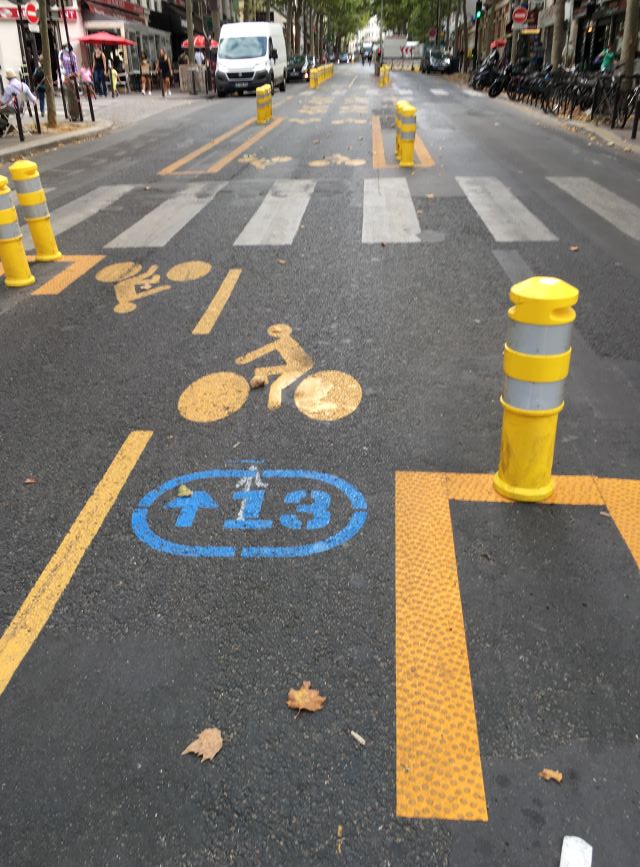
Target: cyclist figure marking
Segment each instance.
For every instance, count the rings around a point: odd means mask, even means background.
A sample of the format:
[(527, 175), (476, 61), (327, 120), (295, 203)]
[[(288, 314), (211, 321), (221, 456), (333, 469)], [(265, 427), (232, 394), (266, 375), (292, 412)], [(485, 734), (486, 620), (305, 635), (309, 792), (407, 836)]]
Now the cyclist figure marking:
[(235, 360), (238, 365), (250, 364), (257, 359), (275, 352), (279, 354), (283, 360), (284, 364), (257, 367), (254, 372), (254, 377), (263, 378), (268, 382), (272, 376), (278, 377), (271, 383), (267, 405), (269, 410), (275, 410), (280, 408), (282, 403), (282, 392), (313, 367), (312, 359), (292, 336), (292, 327), (283, 323), (270, 326), (266, 331), (274, 340), (255, 350), (239, 357)]

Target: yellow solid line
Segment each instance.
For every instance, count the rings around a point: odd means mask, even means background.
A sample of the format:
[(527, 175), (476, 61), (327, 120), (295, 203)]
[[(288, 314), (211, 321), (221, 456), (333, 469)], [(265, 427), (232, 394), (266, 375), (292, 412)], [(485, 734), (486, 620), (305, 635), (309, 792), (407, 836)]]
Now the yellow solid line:
[(398, 472), (396, 476), (396, 810), (399, 817), (476, 821), (488, 821), (470, 671), (445, 474)]
[(135, 431), (129, 434), (107, 470), (19, 609), (0, 640), (0, 695), (4, 690), (46, 623), (79, 564), (85, 552), (98, 532), (152, 435), (153, 431)]
[(284, 119), (282, 116), (274, 119), (268, 126), (264, 127), (255, 134), (247, 139), (231, 152), (227, 154), (207, 169), (207, 173), (216, 173), (225, 167), (239, 156), (246, 152), (247, 148), (251, 146), (264, 137), (280, 125)]
[(62, 292), (104, 259), (105, 255), (71, 255), (64, 256), (58, 261), (72, 263), (59, 274), (55, 276), (38, 288), (34, 289), (31, 294), (37, 296), (49, 296), (61, 294)]
[(183, 166), (205, 153), (214, 148), (219, 144), (230, 138), (237, 133), (248, 126), (254, 124), (256, 118), (252, 117), (217, 137), (207, 143), (167, 166), (158, 172), (159, 175), (169, 175), (174, 173)]
[(420, 136), (416, 133), (414, 144), (414, 152), (417, 158), (419, 165), (423, 167), (431, 167), (435, 165), (435, 163), (430, 153), (426, 147)]
[(206, 310), (194, 328), (191, 334), (198, 335), (205, 335), (210, 334), (227, 302), (229, 299), (241, 274), (241, 269), (230, 269)]
[(388, 167), (385, 160), (384, 146), (382, 132), (380, 117), (377, 115), (372, 115), (371, 121), (372, 127), (372, 160), (374, 169), (383, 169)]

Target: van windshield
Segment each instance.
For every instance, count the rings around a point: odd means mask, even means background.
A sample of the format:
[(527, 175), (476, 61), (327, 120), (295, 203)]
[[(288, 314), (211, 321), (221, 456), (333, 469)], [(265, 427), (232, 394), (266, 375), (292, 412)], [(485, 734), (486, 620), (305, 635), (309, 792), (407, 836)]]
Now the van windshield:
[(218, 57), (221, 59), (242, 59), (262, 57), (266, 55), (267, 38), (260, 36), (232, 36), (221, 39), (218, 49)]

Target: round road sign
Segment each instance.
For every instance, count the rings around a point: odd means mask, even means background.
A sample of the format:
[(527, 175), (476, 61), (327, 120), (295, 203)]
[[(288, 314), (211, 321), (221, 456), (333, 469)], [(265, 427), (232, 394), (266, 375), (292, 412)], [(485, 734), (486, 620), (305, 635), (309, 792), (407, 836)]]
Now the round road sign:
[(26, 5), (25, 10), (26, 17), (29, 23), (34, 24), (38, 23), (39, 17), (39, 12), (38, 8), (36, 4), (31, 2)]
[(526, 23), (528, 16), (528, 11), (526, 7), (519, 6), (514, 9), (512, 15), (512, 20), (514, 24), (522, 24)]

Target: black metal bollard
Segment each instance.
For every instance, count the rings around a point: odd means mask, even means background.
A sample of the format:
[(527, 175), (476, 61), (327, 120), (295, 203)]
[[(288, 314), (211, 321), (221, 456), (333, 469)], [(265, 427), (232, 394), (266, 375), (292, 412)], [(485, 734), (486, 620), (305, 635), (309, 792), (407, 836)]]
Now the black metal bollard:
[(42, 134), (40, 119), (39, 113), (37, 105), (33, 106), (36, 127), (38, 134)]
[(631, 138), (635, 140), (637, 136), (638, 127), (640, 116), (640, 97), (636, 99), (634, 116), (634, 120), (632, 130)]
[(14, 97), (14, 106), (16, 118), (16, 123), (19, 135), (20, 141), (23, 142), (25, 141), (19, 104), (17, 99), (18, 98)]
[(91, 120), (93, 122), (95, 122), (95, 117), (94, 110), (91, 93), (91, 85), (87, 83), (87, 95)]

